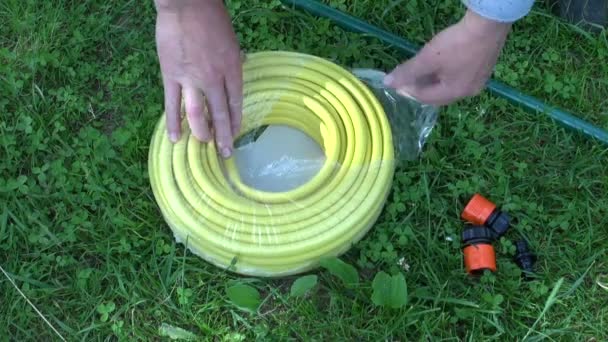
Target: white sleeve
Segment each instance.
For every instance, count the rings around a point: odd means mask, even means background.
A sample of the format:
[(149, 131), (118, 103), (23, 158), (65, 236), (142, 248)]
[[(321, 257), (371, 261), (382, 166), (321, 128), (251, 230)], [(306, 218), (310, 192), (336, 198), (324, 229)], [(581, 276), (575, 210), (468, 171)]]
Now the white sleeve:
[(465, 6), (470, 10), (485, 18), (500, 22), (514, 22), (526, 16), (530, 11), (534, 3), (534, 0), (462, 0)]

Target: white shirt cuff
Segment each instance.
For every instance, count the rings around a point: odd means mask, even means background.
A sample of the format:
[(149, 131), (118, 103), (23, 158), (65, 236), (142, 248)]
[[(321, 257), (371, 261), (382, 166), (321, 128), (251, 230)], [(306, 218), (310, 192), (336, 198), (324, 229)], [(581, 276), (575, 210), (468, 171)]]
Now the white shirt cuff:
[(500, 22), (514, 22), (526, 16), (530, 11), (534, 3), (534, 0), (462, 0), (465, 6), (470, 10), (487, 19), (488, 19)]

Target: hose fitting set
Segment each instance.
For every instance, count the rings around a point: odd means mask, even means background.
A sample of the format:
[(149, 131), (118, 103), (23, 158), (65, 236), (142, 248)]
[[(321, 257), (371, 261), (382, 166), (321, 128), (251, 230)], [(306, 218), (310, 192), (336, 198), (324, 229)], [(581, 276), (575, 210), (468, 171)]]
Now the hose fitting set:
[[(502, 211), (492, 202), (479, 194), (475, 194), (469, 201), (461, 214), (461, 218), (468, 223), (461, 236), (463, 245), (464, 263), (465, 269), (468, 274), (473, 276), (482, 274), (486, 271), (497, 272), (496, 255), (493, 245), (493, 241), (497, 240), (506, 234), (511, 225), (511, 218), (507, 213)], [(532, 279), (536, 257), (530, 250), (526, 240), (520, 239), (515, 243), (516, 249), (516, 253), (514, 260), (523, 271), (523, 275), (526, 280)]]

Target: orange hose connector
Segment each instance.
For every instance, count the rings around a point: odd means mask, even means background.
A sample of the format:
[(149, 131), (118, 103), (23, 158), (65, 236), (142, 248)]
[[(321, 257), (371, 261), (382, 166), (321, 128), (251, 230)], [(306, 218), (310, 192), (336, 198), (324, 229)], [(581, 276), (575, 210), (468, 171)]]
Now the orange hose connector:
[(494, 204), (479, 194), (475, 194), (471, 199), (464, 209), (461, 216), (465, 220), (475, 225), (484, 225), (496, 208)]
[(497, 270), (496, 263), (495, 250), (491, 244), (475, 244), (464, 247), (464, 261), (466, 272), (473, 275), (479, 274), (486, 270), (494, 272)]
[(462, 234), (462, 240), (464, 245), (463, 249), (464, 257), (464, 265), (467, 273), (471, 275), (477, 275), (481, 274), (486, 270), (493, 272), (497, 271), (495, 251), (492, 242), (493, 233), (488, 228), (481, 226), (471, 226), (464, 230)]

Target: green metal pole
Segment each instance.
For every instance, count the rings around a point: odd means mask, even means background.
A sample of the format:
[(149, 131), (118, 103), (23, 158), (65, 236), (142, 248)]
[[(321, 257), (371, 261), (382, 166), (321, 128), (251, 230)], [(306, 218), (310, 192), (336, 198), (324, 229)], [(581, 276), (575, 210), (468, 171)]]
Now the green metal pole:
[[(567, 128), (608, 145), (608, 132), (565, 111), (557, 108), (552, 107), (533, 97), (525, 94), (505, 84), (495, 80), (489, 80), (487, 84), (487, 88), (489, 92), (495, 95), (506, 99), (515, 104), (535, 113), (544, 113), (560, 124)], [(363, 33), (375, 37), (388, 44), (398, 48), (411, 56), (415, 55), (420, 47), (409, 41), (387, 31), (381, 29), (362, 20), (323, 4), (313, 0), (281, 0), (283, 4), (304, 10), (314, 15), (327, 18), (344, 28), (354, 32)]]

